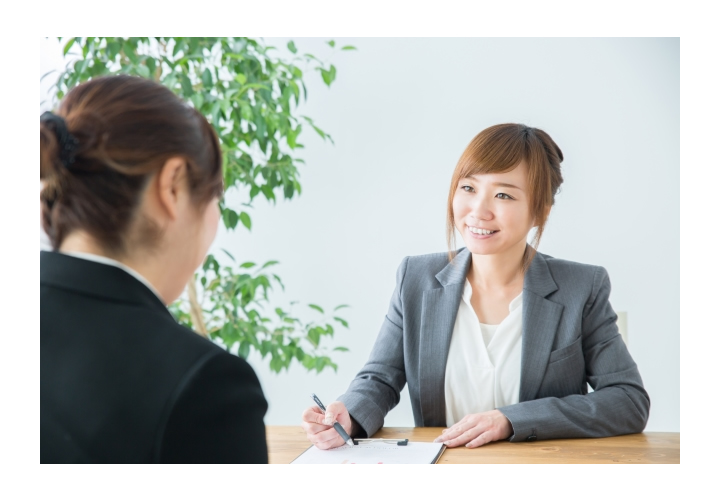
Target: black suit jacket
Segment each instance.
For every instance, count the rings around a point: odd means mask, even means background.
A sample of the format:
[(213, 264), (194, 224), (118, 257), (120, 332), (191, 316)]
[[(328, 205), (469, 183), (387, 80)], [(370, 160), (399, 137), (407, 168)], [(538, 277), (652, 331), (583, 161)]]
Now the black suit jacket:
[(101, 462), (268, 463), (263, 418), (267, 408), (258, 379), (248, 363), (177, 323), (165, 306), (150, 289), (122, 269), (54, 252), (40, 252), (41, 323), (40, 452), (41, 463), (74, 462)]

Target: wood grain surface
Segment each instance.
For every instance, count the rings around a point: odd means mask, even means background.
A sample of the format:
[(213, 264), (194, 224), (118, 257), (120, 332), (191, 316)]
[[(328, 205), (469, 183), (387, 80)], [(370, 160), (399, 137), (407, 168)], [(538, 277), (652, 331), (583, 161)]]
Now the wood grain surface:
[[(667, 433), (647, 432), (638, 434), (604, 438), (570, 439), (539, 441), (526, 443), (494, 442), (478, 448), (470, 449), (463, 447), (446, 449), (438, 462), (440, 464), (474, 464), (493, 463), (497, 464), (520, 463), (580, 463), (584, 464), (609, 463), (680, 464), (680, 433)], [(269, 460), (271, 464), (288, 464), (310, 446), (304, 432), (300, 426), (267, 426), (267, 439), (269, 451)], [(441, 433), (442, 428), (383, 428), (373, 438), (393, 438), (430, 442)]]

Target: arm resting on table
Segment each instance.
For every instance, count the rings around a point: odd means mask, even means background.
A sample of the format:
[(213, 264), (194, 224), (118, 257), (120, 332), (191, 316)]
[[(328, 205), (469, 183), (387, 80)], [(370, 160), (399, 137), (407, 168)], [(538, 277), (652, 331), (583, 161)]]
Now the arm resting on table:
[(537, 439), (601, 437), (641, 432), (645, 427), (649, 415), (650, 399), (645, 390), (637, 367), (618, 332), (616, 321), (617, 317), (609, 303), (610, 283), (606, 270), (599, 266), (595, 272), (593, 290), (598, 291), (592, 294), (583, 312), (582, 337), (582, 347), (587, 381), (595, 391), (589, 394), (576, 394), (563, 397), (547, 397), (498, 408), (511, 422), (514, 432), (510, 441), (523, 441), (533, 434)]
[(408, 260), (407, 256), (399, 266), (396, 277), (396, 287), (391, 299), (390, 306), (368, 361), (350, 384), (347, 392), (338, 398), (347, 408), (351, 416), (367, 436), (371, 436), (383, 426), (385, 415), (398, 404), (401, 392), (406, 382), (403, 346), (403, 309), (401, 297), (401, 289)]

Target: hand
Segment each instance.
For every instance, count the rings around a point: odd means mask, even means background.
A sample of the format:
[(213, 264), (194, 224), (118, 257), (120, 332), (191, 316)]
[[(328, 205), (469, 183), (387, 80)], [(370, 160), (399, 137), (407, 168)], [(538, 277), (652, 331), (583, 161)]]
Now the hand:
[(449, 447), (454, 447), (464, 445), (469, 448), (473, 448), (481, 446), (490, 442), (505, 439), (511, 436), (513, 432), (512, 426), (509, 420), (498, 409), (486, 412), (467, 415), (454, 425), (447, 429), (443, 430), (442, 434), (433, 442), (442, 442)]
[(343, 427), (348, 434), (352, 436), (352, 420), (345, 406), (342, 402), (336, 401), (327, 406), (325, 415), (317, 406), (308, 407), (302, 414), (302, 427), (306, 432), (310, 442), (320, 449), (325, 450), (342, 446), (345, 442), (332, 425), (336, 421)]

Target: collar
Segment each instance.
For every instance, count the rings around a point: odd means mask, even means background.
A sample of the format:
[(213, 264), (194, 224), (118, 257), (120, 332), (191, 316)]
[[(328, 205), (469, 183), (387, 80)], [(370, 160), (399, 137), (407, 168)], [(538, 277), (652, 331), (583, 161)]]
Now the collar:
[(82, 252), (61, 252), (61, 253), (75, 257), (108, 265), (120, 268), (135, 278), (149, 288), (158, 298), (162, 302), (164, 302), (160, 294), (154, 287), (145, 277), (135, 270), (119, 261), (103, 256)]
[(130, 273), (120, 267), (95, 260), (91, 260), (53, 251), (40, 251), (40, 281), (41, 285), (68, 290), (78, 293), (118, 302), (128, 303), (150, 307), (169, 315), (169, 311), (161, 299), (148, 287)]
[[(525, 275), (524, 280), (523, 291), (527, 290), (539, 296), (544, 297), (557, 290), (558, 287), (551, 274), (546, 260), (547, 256), (537, 251)], [(472, 254), (468, 251), (466, 247), (462, 247), (457, 253), (453, 260), (444, 267), (435, 277), (445, 288), (450, 285), (461, 284), (466, 280), (467, 274), (470, 267)]]

